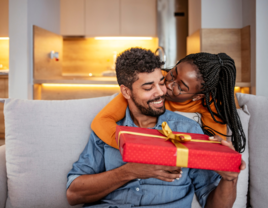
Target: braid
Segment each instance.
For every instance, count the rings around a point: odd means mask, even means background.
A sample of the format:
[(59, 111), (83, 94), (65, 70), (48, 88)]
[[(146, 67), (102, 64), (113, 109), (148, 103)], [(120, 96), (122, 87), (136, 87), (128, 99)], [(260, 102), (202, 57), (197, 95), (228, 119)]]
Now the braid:
[[(202, 105), (207, 108), (211, 115), (214, 121), (221, 124), (227, 124), (231, 131), (232, 131), (231, 140), (233, 144), (236, 151), (243, 152), (245, 149), (245, 142), (246, 138), (242, 127), (240, 119), (237, 112), (235, 103), (234, 98), (234, 90), (236, 78), (236, 69), (235, 65), (234, 60), (224, 53), (217, 54), (217, 55), (206, 53), (198, 53), (196, 54), (191, 54), (182, 59), (179, 63), (183, 62), (187, 62), (193, 65), (196, 65), (198, 69), (197, 74), (198, 78), (200, 75), (203, 79), (202, 87), (202, 91), (201, 93), (205, 95), (202, 101)], [(203, 128), (204, 133), (211, 136), (218, 132), (214, 130), (210, 127), (203, 125), (202, 130)], [(215, 104), (216, 112), (213, 112), (211, 108), (211, 104)]]

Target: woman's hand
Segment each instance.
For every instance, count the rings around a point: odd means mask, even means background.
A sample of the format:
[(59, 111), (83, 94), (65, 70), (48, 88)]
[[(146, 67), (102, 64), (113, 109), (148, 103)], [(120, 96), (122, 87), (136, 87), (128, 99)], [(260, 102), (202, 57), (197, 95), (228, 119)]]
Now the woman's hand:
[[(223, 180), (230, 181), (236, 180), (238, 177), (239, 173), (235, 172), (219, 171), (214, 171), (216, 172), (220, 175), (221, 175)], [(209, 139), (213, 141), (217, 141), (222, 142), (220, 143), (224, 146), (226, 146), (234, 150), (235, 150), (233, 146), (231, 141), (227, 141), (222, 139), (220, 136), (216, 135), (212, 137), (209, 137)], [(245, 161), (241, 160), (240, 171), (245, 169), (246, 168), (246, 164)]]

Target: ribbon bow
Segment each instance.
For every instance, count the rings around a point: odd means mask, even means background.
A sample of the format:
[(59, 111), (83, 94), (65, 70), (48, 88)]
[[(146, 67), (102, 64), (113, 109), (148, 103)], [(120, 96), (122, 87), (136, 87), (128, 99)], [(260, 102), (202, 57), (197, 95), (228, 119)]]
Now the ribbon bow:
[(175, 141), (180, 142), (187, 142), (192, 140), (190, 139), (192, 139), (190, 135), (184, 134), (173, 134), (172, 130), (170, 128), (167, 123), (168, 122), (163, 122), (162, 125), (162, 130), (158, 130), (160, 133), (166, 136), (166, 141), (169, 140), (173, 142), (174, 143)]

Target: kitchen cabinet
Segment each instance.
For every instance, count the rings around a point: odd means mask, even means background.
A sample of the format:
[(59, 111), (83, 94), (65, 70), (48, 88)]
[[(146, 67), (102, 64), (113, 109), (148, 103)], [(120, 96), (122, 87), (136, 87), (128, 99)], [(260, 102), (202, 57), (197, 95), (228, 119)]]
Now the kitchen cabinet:
[(85, 1), (83, 0), (61, 0), (60, 5), (60, 11), (61, 31), (61, 35), (68, 36), (84, 36), (85, 34)]
[(156, 0), (81, 0), (61, 0), (61, 34), (67, 36), (85, 36), (89, 37), (102, 36), (149, 36), (156, 37), (157, 33)]
[[(8, 75), (0, 75), (0, 98), (8, 98)], [(4, 104), (2, 103), (0, 103), (0, 143), (2, 138), (3, 140), (5, 137), (5, 133), (4, 116), (3, 111), (4, 107)]]
[(126, 36), (149, 36), (156, 37), (157, 35), (157, 28), (156, 1), (154, 0), (121, 0), (121, 4), (120, 9), (121, 7), (120, 15), (121, 35)]
[(120, 0), (85, 0), (86, 2), (86, 36), (119, 36), (120, 34)]
[(8, 24), (8, 18), (9, 12), (8, 14), (9, 8), (9, 4), (8, 0), (0, 0), (0, 9), (1, 7), (0, 16), (0, 37), (9, 37), (9, 34), (8, 29), (9, 31)]

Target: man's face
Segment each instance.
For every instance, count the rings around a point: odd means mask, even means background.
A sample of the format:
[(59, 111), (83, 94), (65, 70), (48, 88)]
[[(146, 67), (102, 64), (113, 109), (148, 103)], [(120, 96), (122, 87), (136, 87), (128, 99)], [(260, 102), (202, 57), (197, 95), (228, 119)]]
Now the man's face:
[(138, 80), (133, 83), (132, 88), (131, 95), (131, 99), (140, 113), (148, 116), (152, 116), (157, 117), (164, 113), (165, 112), (165, 108), (164, 104), (165, 100), (166, 88), (164, 81), (164, 78), (159, 68), (155, 68), (154, 72), (148, 73), (139, 73), (138, 76)]

